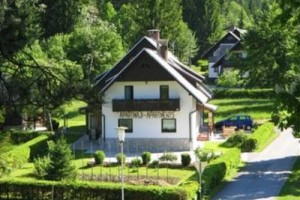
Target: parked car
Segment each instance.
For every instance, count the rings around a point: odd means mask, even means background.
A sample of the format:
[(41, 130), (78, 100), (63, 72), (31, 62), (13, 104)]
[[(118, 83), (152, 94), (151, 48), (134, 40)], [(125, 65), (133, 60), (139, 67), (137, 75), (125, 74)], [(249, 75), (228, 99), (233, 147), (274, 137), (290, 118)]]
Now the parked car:
[(215, 128), (220, 129), (225, 126), (226, 127), (232, 126), (238, 128), (236, 129), (241, 129), (250, 130), (253, 126), (253, 122), (252, 118), (248, 115), (233, 115), (226, 119), (219, 121), (215, 123)]

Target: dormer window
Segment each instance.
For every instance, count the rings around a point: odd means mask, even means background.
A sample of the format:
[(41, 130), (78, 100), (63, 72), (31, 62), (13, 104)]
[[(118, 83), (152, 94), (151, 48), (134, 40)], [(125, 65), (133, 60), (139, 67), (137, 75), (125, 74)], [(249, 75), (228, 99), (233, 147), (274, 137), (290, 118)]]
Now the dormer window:
[(169, 86), (167, 85), (161, 85), (160, 88), (160, 99), (163, 100), (168, 100), (169, 98)]

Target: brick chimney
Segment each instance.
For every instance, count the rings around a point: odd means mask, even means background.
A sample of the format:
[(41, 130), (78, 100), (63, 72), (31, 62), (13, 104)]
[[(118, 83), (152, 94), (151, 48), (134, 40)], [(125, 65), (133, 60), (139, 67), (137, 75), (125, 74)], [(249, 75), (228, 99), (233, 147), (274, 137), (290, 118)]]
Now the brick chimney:
[(160, 39), (160, 30), (156, 29), (150, 29), (152, 30), (148, 30), (148, 36), (153, 39), (157, 41), (161, 40)]

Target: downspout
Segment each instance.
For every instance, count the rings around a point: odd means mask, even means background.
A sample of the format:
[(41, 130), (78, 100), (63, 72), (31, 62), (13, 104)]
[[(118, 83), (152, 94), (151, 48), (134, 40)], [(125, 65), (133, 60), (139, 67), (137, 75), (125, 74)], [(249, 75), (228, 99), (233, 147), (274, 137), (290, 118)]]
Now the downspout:
[(103, 125), (102, 123), (103, 129), (103, 140), (105, 143), (106, 138), (105, 127), (105, 116), (106, 115), (102, 114), (103, 120)]
[(193, 150), (191, 149), (192, 143), (192, 126), (191, 128), (192, 124), (191, 119), (193, 113), (197, 112), (198, 110), (197, 109), (189, 113), (189, 138), (190, 146), (190, 150)]

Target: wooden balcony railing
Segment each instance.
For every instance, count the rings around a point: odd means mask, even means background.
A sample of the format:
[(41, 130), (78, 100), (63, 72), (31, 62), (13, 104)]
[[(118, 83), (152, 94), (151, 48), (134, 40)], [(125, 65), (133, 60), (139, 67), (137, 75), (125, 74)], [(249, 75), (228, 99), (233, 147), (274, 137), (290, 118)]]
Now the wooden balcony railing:
[(115, 99), (112, 101), (113, 105), (113, 110), (114, 112), (127, 111), (178, 111), (180, 108), (180, 100), (178, 99), (170, 99), (166, 100), (156, 99), (137, 99), (129, 100), (119, 99)]

